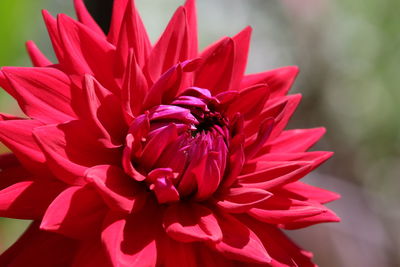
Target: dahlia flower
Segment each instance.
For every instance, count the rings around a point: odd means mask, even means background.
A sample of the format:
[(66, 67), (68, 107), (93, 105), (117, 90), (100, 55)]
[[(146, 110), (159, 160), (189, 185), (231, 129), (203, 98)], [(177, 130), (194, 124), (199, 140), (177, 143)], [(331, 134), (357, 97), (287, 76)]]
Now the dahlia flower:
[(109, 33), (105, 34), (88, 13), (82, 0), (74, 0), (78, 21), (62, 14), (55, 18), (44, 10), (43, 15), (58, 62), (51, 63), (31, 41), (26, 45), (34, 67), (2, 67), (0, 74), (0, 84), (18, 103), (26, 118), (0, 113), (0, 141), (12, 151), (0, 156), (0, 216), (34, 221), (17, 242), (0, 256), (0, 266), (297, 266), (314, 266), (311, 253), (300, 248), (284, 235), (281, 229), (297, 229), (323, 222), (338, 221), (338, 217), (322, 204), (339, 198), (337, 194), (298, 181), (331, 156), (330, 152), (306, 152), (324, 133), (324, 128), (285, 130), (288, 121), (300, 101), (300, 95), (286, 95), (298, 72), (297, 67), (286, 67), (255, 74), (245, 75), (251, 30), (249, 26), (233, 37), (225, 37), (198, 53), (195, 1), (190, 0), (178, 8), (158, 41), (152, 45), (132, 0), (115, 0)]

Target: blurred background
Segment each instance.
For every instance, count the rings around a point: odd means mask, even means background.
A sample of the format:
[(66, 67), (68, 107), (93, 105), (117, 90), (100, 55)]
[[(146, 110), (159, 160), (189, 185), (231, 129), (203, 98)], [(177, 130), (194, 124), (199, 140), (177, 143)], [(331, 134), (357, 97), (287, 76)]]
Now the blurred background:
[[(225, 35), (233, 35), (249, 24), (254, 28), (248, 68), (248, 73), (289, 65), (298, 65), (301, 71), (292, 91), (303, 93), (303, 101), (292, 120), (289, 128), (308, 128), (325, 125), (329, 132), (315, 149), (335, 151), (334, 157), (316, 172), (304, 179), (310, 183), (342, 194), (342, 199), (329, 205), (342, 219), (341, 223), (314, 226), (304, 230), (288, 232), (301, 245), (315, 254), (315, 262), (323, 267), (373, 267), (400, 266), (400, 122), (399, 118), (400, 108), (400, 18), (398, 14), (400, 1), (396, 0), (304, 0), (300, 1), (288, 0), (197, 0), (201, 48)], [(72, 1), (58, 0), (0, 0), (0, 66), (29, 66), (30, 62), (24, 48), (24, 41), (34, 40), (50, 57), (54, 58), (41, 16), (40, 9), (46, 9), (53, 13), (65, 13), (73, 16)], [(183, 0), (136, 0), (152, 40), (156, 41), (174, 10)], [(0, 219), (0, 252), (5, 249), (18, 238), (29, 222), (6, 219)], [(18, 113), (15, 102), (2, 91), (0, 97), (0, 112)], [(105, 1), (98, 1), (104, 4), (96, 11), (101, 17), (110, 12)], [(6, 151), (4, 147), (0, 147), (1, 152)]]

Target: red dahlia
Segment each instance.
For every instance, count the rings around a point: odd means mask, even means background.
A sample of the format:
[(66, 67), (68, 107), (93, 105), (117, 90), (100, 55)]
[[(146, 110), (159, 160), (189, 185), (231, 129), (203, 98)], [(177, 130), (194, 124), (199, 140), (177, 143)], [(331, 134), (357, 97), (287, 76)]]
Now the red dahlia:
[(313, 266), (311, 253), (298, 247), (283, 234), (281, 229), (296, 229), (323, 222), (338, 221), (338, 216), (321, 204), (337, 199), (337, 194), (299, 182), (299, 180), (331, 156), (331, 152), (305, 152), (325, 133), (323, 128), (295, 130), (284, 130), (290, 117), (300, 101), (300, 95), (286, 95), (298, 72), (297, 67), (286, 67), (256, 74), (244, 75), (251, 32), (249, 27), (233, 37), (226, 37), (208, 47), (202, 53), (198, 53), (195, 1), (189, 0), (176, 11), (160, 39), (152, 46), (133, 2), (129, 0), (115, 0), (110, 31), (105, 35), (86, 10), (82, 0), (74, 0), (79, 22), (61, 13), (56, 19), (44, 10), (43, 15), (59, 63), (51, 63), (31, 41), (26, 44), (34, 67), (2, 67), (0, 74), (0, 84), (19, 104), (26, 117), (22, 118), (0, 113), (0, 139), (12, 152), (0, 156), (0, 216), (34, 221), (17, 242), (0, 256), (0, 266), (287, 266)]

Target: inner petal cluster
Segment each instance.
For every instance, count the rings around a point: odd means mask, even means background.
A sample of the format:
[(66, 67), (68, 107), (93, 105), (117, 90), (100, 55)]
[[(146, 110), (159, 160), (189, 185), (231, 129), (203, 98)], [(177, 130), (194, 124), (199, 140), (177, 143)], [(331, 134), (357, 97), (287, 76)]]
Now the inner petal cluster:
[(133, 178), (147, 184), (148, 188), (154, 192), (159, 203), (175, 202), (180, 200), (191, 199), (198, 201), (206, 200), (217, 190), (224, 176), (227, 162), (228, 148), (230, 135), (229, 130), (229, 121), (220, 109), (220, 101), (206, 89), (192, 87), (185, 90), (169, 104), (155, 106), (134, 119), (127, 134), (123, 160), (124, 170)]

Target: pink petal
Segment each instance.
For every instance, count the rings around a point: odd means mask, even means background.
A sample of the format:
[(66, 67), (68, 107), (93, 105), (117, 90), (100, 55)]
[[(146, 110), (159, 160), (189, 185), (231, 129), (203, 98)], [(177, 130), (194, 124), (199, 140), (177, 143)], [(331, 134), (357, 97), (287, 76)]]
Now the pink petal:
[(0, 216), (21, 219), (40, 219), (51, 202), (64, 188), (64, 185), (56, 181), (52, 182), (46, 181), (23, 181), (12, 185), (0, 191)]
[(242, 81), (241, 88), (246, 88), (253, 85), (262, 83), (266, 83), (270, 86), (271, 90), (271, 98), (280, 97), (286, 95), (293, 83), (299, 71), (298, 67), (294, 66), (287, 66), (289, 67), (284, 67), (260, 73), (254, 74), (245, 75)]
[(98, 24), (96, 22), (88, 11), (85, 5), (84, 0), (74, 0), (74, 5), (78, 20), (85, 25), (98, 34), (101, 35), (105, 36), (102, 30)]
[(172, 238), (180, 242), (189, 242), (204, 241), (219, 242), (222, 238), (222, 233), (215, 216), (211, 210), (201, 205), (193, 203), (184, 204), (183, 203), (169, 205), (164, 214), (163, 225), (166, 233)]
[(26, 47), (30, 57), (33, 65), (36, 67), (45, 67), (51, 65), (52, 65), (52, 63), (39, 49), (33, 41), (29, 41), (26, 43)]
[(172, 142), (178, 137), (177, 128), (174, 123), (170, 124), (151, 138), (147, 143), (143, 150), (143, 151), (140, 157), (140, 162), (144, 168), (151, 168), (157, 161), (164, 149)]
[(271, 262), (271, 257), (269, 256), (262, 243), (256, 234), (234, 217), (228, 214), (219, 215), (218, 222), (221, 228), (223, 237), (221, 241), (217, 243), (210, 243), (209, 246), (213, 249), (223, 254), (227, 258), (246, 262), (262, 264), (266, 264)]
[(2, 69), (3, 72), (8, 79), (16, 94), (16, 99), (24, 113), (33, 118), (45, 123), (58, 123), (67, 121), (75, 118), (76, 116), (71, 107), (71, 85), (68, 77), (62, 72), (54, 68), (36, 68), (14, 67), (8, 67)]
[(39, 230), (39, 222), (33, 222), (30, 226), (14, 245), (13, 245), (0, 256), (0, 266), (70, 266), (75, 254), (79, 243), (75, 240), (56, 234)]
[(72, 238), (83, 239), (100, 233), (102, 222), (107, 211), (101, 198), (93, 189), (77, 186), (72, 186), (60, 193), (49, 206), (45, 213), (40, 226), (42, 230), (53, 232), (65, 235)]
[(237, 187), (239, 188), (231, 188), (225, 192), (221, 192), (220, 195), (216, 197), (216, 205), (222, 209), (229, 213), (241, 213), (245, 212), (257, 204), (267, 199), (272, 196), (272, 193), (261, 189), (253, 188), (247, 188), (243, 187), (243, 188)]

